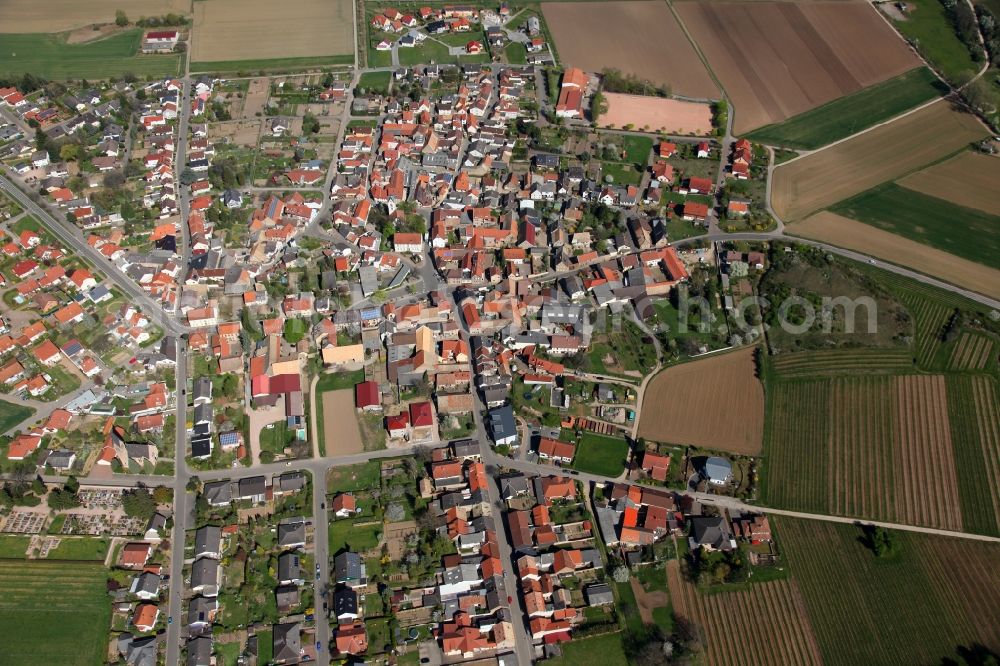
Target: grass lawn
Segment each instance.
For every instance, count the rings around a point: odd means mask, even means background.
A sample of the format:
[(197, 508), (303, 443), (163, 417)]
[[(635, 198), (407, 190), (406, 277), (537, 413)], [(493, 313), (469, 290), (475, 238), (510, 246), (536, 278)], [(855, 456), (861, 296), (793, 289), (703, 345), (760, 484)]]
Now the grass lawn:
[(908, 0), (907, 4), (910, 8), (905, 21), (894, 21), (895, 27), (905, 36), (918, 44), (918, 51), (952, 82), (962, 82), (977, 71), (978, 67), (972, 60), (968, 49), (958, 38), (942, 4), (939, 0)]
[(380, 487), (380, 472), (381, 468), (379, 460), (372, 460), (368, 462), (353, 465), (333, 467), (327, 471), (327, 484), (331, 495), (340, 492), (347, 492)]
[(58, 547), (48, 553), (48, 560), (74, 560), (103, 562), (109, 547), (109, 539), (103, 538), (81, 537), (83, 538), (62, 537)]
[(608, 477), (618, 477), (624, 469), (628, 446), (624, 439), (608, 437), (591, 433), (584, 433), (581, 438), (576, 450), (576, 456), (573, 462), (573, 467), (578, 470)]
[(263, 70), (296, 70), (338, 65), (352, 65), (354, 61), (354, 54), (329, 56), (280, 58), (274, 59), (219, 61), (199, 61), (191, 63), (191, 72), (247, 72)]
[(451, 62), (455, 59), (450, 56), (448, 47), (444, 44), (429, 38), (418, 46), (411, 48), (399, 48), (398, 51), (400, 65), (407, 66), (426, 63), (438, 63)]
[(666, 223), (667, 237), (670, 241), (674, 241), (706, 234), (707, 230), (703, 227), (697, 226), (693, 222), (685, 220), (679, 215), (673, 215)]
[(364, 369), (350, 372), (328, 373), (321, 374), (316, 386), (316, 390), (317, 394), (327, 391), (345, 389), (349, 388), (353, 389), (356, 384), (365, 381)]
[(16, 535), (2, 534), (0, 537), (0, 559), (24, 559), (31, 537)]
[(561, 645), (562, 657), (545, 661), (553, 665), (576, 666), (607, 666), (627, 663), (622, 643), (621, 635), (617, 633), (608, 634), (575, 640)]
[(264, 631), (258, 631), (256, 635), (258, 639), (258, 663), (263, 664), (269, 664), (273, 659), (273, 630), (266, 630)]
[(307, 322), (301, 319), (288, 319), (285, 323), (283, 332), (285, 340), (290, 344), (294, 345), (303, 339), (308, 331), (308, 326)]
[(109, 633), (111, 603), (106, 591), (107, 572), (102, 565), (87, 563), (72, 564), (64, 563), (0, 561), (0, 642), (3, 646), (2, 663), (71, 664), (104, 664)]
[(807, 149), (815, 149), (884, 121), (947, 92), (947, 87), (928, 67), (919, 67), (892, 79), (840, 98), (779, 123), (763, 127), (747, 135), (752, 141), (766, 144)]
[(87, 78), (103, 79), (117, 77), (129, 72), (139, 76), (176, 75), (180, 68), (180, 55), (138, 55), (143, 31), (136, 29), (122, 32), (106, 38), (83, 44), (68, 44), (59, 35), (41, 34), (0, 34), (0, 75), (14, 76), (29, 72), (35, 75), (56, 80)]
[(621, 142), (625, 153), (625, 159), (637, 165), (646, 165), (653, 147), (653, 139), (645, 136), (623, 135), (616, 135)]
[(388, 618), (380, 618), (366, 621), (366, 628), (369, 640), (369, 653), (379, 653), (386, 652), (391, 649), (391, 639)]
[(369, 93), (388, 94), (391, 83), (392, 72), (384, 71), (386, 72), (367, 72), (361, 75), (357, 88), (363, 88)]
[(1000, 217), (959, 205), (889, 183), (874, 188), (831, 207), (833, 212), (981, 264), (995, 267), (1000, 247)]
[(237, 666), (241, 650), (241, 646), (239, 642), (233, 642), (225, 643), (215, 642), (213, 648), (218, 657), (220, 666)]
[[(378, 546), (378, 538), (382, 531), (382, 525), (376, 524), (358, 526), (358, 520), (343, 519), (330, 522), (329, 528), (329, 545), (331, 554), (335, 554), (347, 548), (354, 552), (361, 552)], [(364, 519), (360, 522), (370, 522), (370, 519)]]
[(628, 164), (616, 162), (602, 161), (602, 177), (610, 175), (613, 179), (614, 184), (621, 185), (637, 185), (641, 182), (642, 171), (633, 164)]
[(510, 42), (505, 48), (505, 52), (508, 63), (522, 65), (527, 63), (527, 52), (523, 43), (517, 42)]
[(0, 400), (0, 433), (5, 432), (32, 416), (36, 411), (32, 408), (9, 402), (4, 400)]
[(392, 65), (392, 58), (391, 51), (379, 51), (372, 47), (369, 47), (367, 54), (367, 61), (368, 67), (374, 68), (381, 67), (388, 67)]
[[(655, 349), (648, 341), (644, 342), (645, 333), (629, 320), (622, 320), (621, 326), (595, 338), (590, 350), (586, 355), (587, 365), (584, 369), (594, 373), (608, 375), (622, 375), (633, 380), (647, 372), (656, 364)], [(627, 376), (623, 373), (634, 373)]]

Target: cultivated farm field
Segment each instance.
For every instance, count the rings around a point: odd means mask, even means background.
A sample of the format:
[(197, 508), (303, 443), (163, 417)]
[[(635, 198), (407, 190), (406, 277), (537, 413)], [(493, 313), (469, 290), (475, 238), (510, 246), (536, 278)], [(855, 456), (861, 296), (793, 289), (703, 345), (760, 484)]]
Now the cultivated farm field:
[(629, 126), (637, 130), (653, 131), (671, 134), (706, 136), (712, 133), (712, 110), (708, 104), (671, 99), (615, 93), (603, 93), (609, 109), (599, 117), (599, 126), (606, 127), (623, 128)]
[(775, 506), (957, 530), (962, 528), (962, 512), (951, 440), (951, 429), (944, 377), (939, 375), (837, 377), (770, 382), (768, 393), (768, 427), (764, 450), (768, 461), (765, 500)]
[(754, 348), (744, 349), (682, 364), (666, 369), (651, 380), (644, 393), (638, 435), (654, 441), (691, 445), (755, 456), (761, 449), (763, 427), (764, 395), (763, 387), (756, 375)]
[(0, 641), (3, 645), (3, 655), (0, 659), (3, 663), (78, 664), (104, 664), (110, 624), (111, 601), (106, 592), (107, 571), (100, 564), (57, 562), (0, 561)]
[(901, 186), (929, 196), (947, 200), (961, 206), (978, 210), (993, 215), (1000, 215), (1000, 199), (995, 194), (1000, 191), (1000, 158), (970, 151), (966, 151), (946, 161), (931, 166), (902, 178), (897, 182)]
[(963, 519), (968, 530), (987, 534), (1000, 535), (1000, 403), (996, 380), (989, 376), (964, 376), (948, 377), (948, 402), (963, 509)]
[(855, 526), (781, 517), (778, 522), (785, 554), (801, 593), (818, 642), (824, 664), (889, 664), (942, 663), (946, 657), (955, 658), (956, 648), (978, 643), (996, 652), (1000, 638), (1000, 596), (994, 592), (1000, 587), (1000, 571), (992, 564), (1000, 554), (1000, 545), (904, 532), (893, 532), (898, 552), (889, 558), (877, 559), (858, 539), (860, 532)]
[(704, 632), (706, 664), (722, 666), (733, 664), (768, 664), (809, 665), (821, 663), (819, 648), (797, 584), (792, 580), (779, 580), (753, 584), (743, 590), (704, 595), (690, 582), (683, 579), (677, 559), (667, 563), (668, 587), (674, 612), (696, 623)]
[(780, 165), (774, 170), (771, 202), (777, 214), (786, 222), (804, 218), (811, 213), (853, 196), (884, 182), (897, 179), (916, 169), (948, 155), (987, 135), (987, 130), (974, 116), (954, 109), (948, 101), (942, 100), (903, 117), (830, 147)]
[(215, 62), (283, 60), (290, 61), (306, 58), (321, 60), (334, 56), (345, 56), (347, 62), (353, 62), (354, 43), (353, 5), (347, 0), (307, 0), (290, 5), (262, 0), (205, 0), (195, 3), (193, 38), (191, 49), (191, 60), (201, 65), (210, 65)]
[(48, 34), (16, 34), (0, 33), (0, 74), (17, 75), (28, 73), (54, 80), (115, 77), (127, 73), (143, 76), (165, 76), (178, 74), (180, 70), (180, 56), (172, 54), (139, 54), (143, 33), (141, 29), (131, 29), (104, 38), (79, 44), (69, 43), (62, 35)]
[(0, 23), (0, 33), (50, 33), (61, 32), (96, 23), (113, 23), (117, 9), (124, 9), (132, 21), (144, 16), (160, 16), (168, 13), (189, 14), (191, 9), (191, 0), (104, 0), (55, 0), (51, 2), (41, 3), (34, 0), (4, 0), (0, 5), (2, 16)]
[(624, 1), (620, 2), (547, 2), (542, 4), (542, 11), (563, 63), (590, 72), (598, 72), (611, 67), (661, 85), (669, 85), (673, 93), (699, 99), (718, 99), (719, 91), (705, 67), (666, 4), (658, 2)]
[(786, 228), (790, 234), (853, 250), (922, 272), (967, 289), (1000, 299), (1000, 270), (957, 257), (939, 249), (827, 211), (822, 211)]
[(758, 127), (781, 121), (842, 96), (899, 75), (919, 65), (919, 60), (867, 2), (678, 2), (675, 8), (735, 106), (735, 132), (740, 135)]

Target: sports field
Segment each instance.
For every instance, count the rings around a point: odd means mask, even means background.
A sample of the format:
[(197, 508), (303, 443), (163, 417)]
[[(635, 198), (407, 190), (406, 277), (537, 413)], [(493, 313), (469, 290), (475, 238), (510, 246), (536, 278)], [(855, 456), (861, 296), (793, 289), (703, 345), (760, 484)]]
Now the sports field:
[(747, 137), (754, 141), (770, 145), (802, 149), (816, 149), (889, 119), (922, 103), (944, 94), (948, 87), (937, 78), (931, 70), (925, 67), (919, 67), (897, 77), (832, 101), (780, 123), (765, 126), (752, 132)]
[(0, 663), (15, 664), (67, 664), (94, 666), (104, 663), (109, 636), (111, 600), (106, 591), (107, 570), (99, 564), (53, 563), (33, 561), (0, 561), (0, 642), (3, 646)]
[[(1000, 216), (961, 206), (952, 201), (927, 195), (892, 183), (887, 183), (831, 206), (830, 212), (853, 219), (949, 253), (988, 266), (998, 266), (997, 259), (1000, 254)], [(993, 164), (1000, 172), (1000, 160), (993, 160)], [(998, 190), (994, 190), (992, 198), (996, 198)], [(983, 197), (989, 196), (983, 191)]]
[(273, 59), (318, 58), (341, 55), (352, 55), (354, 51), (354, 22), (352, 4), (347, 0), (306, 0), (289, 5), (262, 0), (206, 0), (194, 3), (194, 25), (190, 59), (200, 64), (245, 60), (258, 62)]
[(838, 144), (781, 165), (774, 169), (771, 202), (777, 214), (786, 222), (803, 218), (811, 213), (853, 196), (884, 182), (892, 181), (932, 162), (944, 158), (988, 134), (986, 128), (972, 115), (955, 110), (948, 101), (942, 100), (913, 113)]
[(0, 5), (0, 33), (56, 33), (95, 23), (113, 23), (118, 9), (125, 10), (129, 18), (134, 21), (144, 16), (160, 16), (168, 13), (187, 14), (191, 11), (191, 0), (53, 0), (44, 3), (33, 0), (4, 0)]
[(720, 92), (666, 4), (657, 2), (624, 1), (620, 2), (547, 2), (542, 4), (543, 13), (563, 64), (590, 72), (599, 72), (605, 69), (615, 69), (661, 85), (669, 85), (673, 93), (699, 99), (717, 99)]
[(1000, 298), (1000, 270), (956, 257), (948, 253), (924, 244), (826, 211), (822, 211), (786, 228), (788, 233), (857, 251), (937, 278), (949, 283), (995, 298)]
[(1000, 570), (993, 564), (1000, 555), (1000, 545), (903, 532), (891, 533), (898, 552), (889, 558), (877, 558), (859, 541), (860, 531), (854, 526), (781, 517), (777, 519), (785, 558), (802, 595), (825, 664), (917, 664), (946, 663), (945, 658), (956, 659), (956, 648), (980, 644), (995, 652), (1000, 648), (1000, 594)]
[(677, 2), (676, 10), (735, 106), (734, 131), (741, 135), (755, 128), (781, 121), (838, 98), (899, 75), (919, 65), (919, 60), (867, 2)]
[(130, 73), (140, 76), (176, 75), (180, 72), (181, 55), (165, 54), (139, 54), (143, 31), (136, 29), (121, 32), (105, 38), (81, 44), (69, 44), (61, 35), (39, 34), (0, 34), (0, 75), (17, 75), (28, 73), (54, 80), (85, 78), (108, 78)]
[(647, 439), (676, 444), (688, 444), (737, 453), (753, 455), (760, 452), (763, 426), (764, 394), (763, 388), (755, 373), (754, 348), (746, 348), (730, 353), (720, 354), (668, 368), (651, 380), (644, 393), (638, 435)]
[(603, 93), (609, 109), (599, 116), (599, 124), (603, 127), (623, 128), (628, 127), (641, 131), (652, 131), (671, 134), (705, 136), (712, 133), (712, 111), (709, 104), (662, 98), (615, 93)]
[(933, 165), (899, 180), (898, 184), (906, 188), (934, 197), (947, 200), (955, 204), (1000, 217), (1000, 197), (995, 196), (1000, 190), (1000, 158), (972, 151), (966, 151), (941, 163)]

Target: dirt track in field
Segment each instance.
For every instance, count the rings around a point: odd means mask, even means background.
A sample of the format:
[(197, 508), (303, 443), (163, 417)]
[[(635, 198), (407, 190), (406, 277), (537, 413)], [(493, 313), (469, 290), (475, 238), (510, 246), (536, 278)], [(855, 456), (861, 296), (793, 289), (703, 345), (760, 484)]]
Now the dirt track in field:
[(560, 59), (565, 65), (577, 67), (589, 72), (599, 72), (607, 68), (615, 68), (661, 85), (670, 85), (673, 93), (700, 99), (718, 99), (719, 91), (694, 49), (664, 2), (625, 1), (621, 2), (558, 2), (542, 4), (543, 13), (556, 45)]
[(630, 124), (635, 130), (657, 131), (661, 133), (687, 135), (706, 136), (712, 133), (712, 112), (709, 104), (662, 98), (613, 93), (603, 93), (608, 105), (608, 111), (600, 116), (599, 122), (602, 127), (623, 128)]
[(352, 389), (322, 392), (323, 425), (326, 456), (340, 456), (365, 452), (361, 437), (354, 406), (354, 393)]
[(353, 53), (354, 48), (353, 10), (350, 0), (303, 0), (289, 4), (264, 0), (209, 0), (194, 3), (194, 24), (191, 61), (261, 60), (265, 59), (327, 56)]
[(959, 258), (927, 245), (898, 236), (886, 231), (825, 211), (823, 211), (786, 227), (787, 233), (858, 251), (933, 276), (948, 282), (994, 298), (1000, 298), (1000, 270)]
[(970, 151), (966, 151), (942, 163), (934, 165), (901, 179), (898, 184), (904, 187), (960, 205), (995, 215), (1000, 215), (1000, 199), (997, 195), (1000, 190), (1000, 158)]
[(941, 100), (915, 112), (840, 143), (777, 167), (773, 173), (771, 203), (776, 213), (786, 222), (793, 221), (885, 182), (894, 180), (947, 155), (987, 135), (987, 130), (974, 116), (953, 109), (948, 100)]
[(96, 23), (114, 23), (117, 9), (125, 10), (130, 20), (134, 21), (144, 16), (159, 16), (169, 13), (190, 14), (191, 8), (190, 0), (83, 0), (50, 0), (46, 3), (35, 0), (3, 0), (0, 4), (0, 33), (45, 33), (60, 32)]
[(690, 444), (742, 454), (755, 455), (761, 451), (763, 433), (764, 403), (763, 387), (755, 375), (754, 347), (740, 350), (682, 364), (665, 370), (651, 380), (644, 393), (638, 435), (654, 441), (678, 444)]
[(674, 6), (730, 97), (735, 108), (734, 131), (740, 134), (764, 125), (781, 121), (842, 96), (893, 77), (917, 66), (921, 63), (867, 2), (679, 2)]
[(753, 584), (747, 589), (711, 595), (702, 595), (693, 584), (684, 580), (677, 559), (667, 563), (667, 575), (671, 601), (674, 612), (695, 622), (704, 632), (706, 662), (713, 666), (728, 666), (734, 664), (775, 664), (808, 665), (822, 663), (819, 649), (805, 605), (796, 583), (791, 580), (780, 580)]
[(944, 375), (897, 376), (894, 380), (894, 481), (896, 514), (901, 522), (957, 531), (962, 530), (962, 518), (947, 407)]

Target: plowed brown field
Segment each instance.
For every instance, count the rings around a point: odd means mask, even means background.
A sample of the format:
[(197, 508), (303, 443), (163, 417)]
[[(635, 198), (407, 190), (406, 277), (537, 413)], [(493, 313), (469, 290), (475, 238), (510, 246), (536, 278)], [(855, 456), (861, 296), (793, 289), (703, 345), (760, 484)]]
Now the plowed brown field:
[(945, 156), (987, 135), (987, 130), (974, 116), (953, 109), (948, 100), (941, 100), (913, 113), (834, 145), (777, 167), (773, 172), (772, 195), (771, 203), (777, 214), (786, 222), (795, 220), (885, 182), (893, 180)]
[[(800, 222), (785, 227), (788, 233), (856, 251), (903, 266), (994, 298), (1000, 298), (1000, 270), (960, 258), (922, 243), (910, 240), (866, 224), (825, 211), (821, 211)], [(927, 336), (929, 341), (938, 342), (935, 336)]]
[(1000, 197), (995, 196), (1000, 190), (1000, 160), (996, 157), (968, 151), (939, 164), (934, 165), (901, 179), (899, 185), (964, 206), (1000, 216)]
[(96, 23), (114, 23), (116, 10), (124, 9), (131, 20), (136, 20), (143, 16), (157, 16), (169, 13), (189, 14), (191, 10), (191, 0), (83, 0), (53, 0), (45, 3), (34, 0), (3, 0), (0, 4), (0, 33), (41, 33), (60, 32)]
[(578, 67), (589, 72), (599, 72), (607, 68), (614, 68), (661, 85), (669, 85), (674, 93), (698, 99), (719, 99), (719, 91), (696, 52), (665, 3), (659, 2), (625, 1), (621, 2), (558, 2), (542, 4), (543, 14), (554, 39), (561, 61), (568, 66)]
[(896, 514), (901, 522), (959, 531), (962, 529), (962, 517), (947, 408), (944, 376), (912, 375), (897, 377), (894, 382), (894, 430), (893, 457)]
[(744, 590), (703, 596), (693, 584), (683, 579), (678, 562), (672, 559), (667, 566), (668, 586), (674, 612), (694, 622), (704, 630), (706, 662), (711, 665), (728, 666), (735, 664), (760, 665), (780, 664), (797, 665), (821, 664), (821, 657), (809, 618), (796, 583), (786, 580), (757, 583)]
[(655, 441), (695, 445), (742, 454), (757, 455), (761, 450), (763, 427), (764, 396), (762, 384), (755, 375), (754, 348), (748, 348), (669, 368), (652, 379), (646, 388), (643, 399), (639, 428), (639, 436)]
[(901, 74), (919, 65), (919, 60), (867, 2), (681, 2), (676, 4), (677, 11), (735, 106), (735, 133), (740, 134), (764, 125), (781, 121), (842, 96)]

